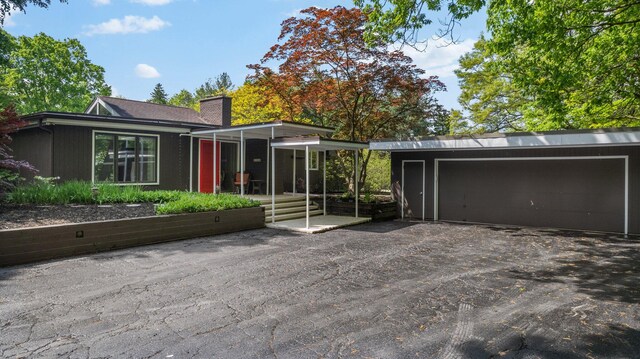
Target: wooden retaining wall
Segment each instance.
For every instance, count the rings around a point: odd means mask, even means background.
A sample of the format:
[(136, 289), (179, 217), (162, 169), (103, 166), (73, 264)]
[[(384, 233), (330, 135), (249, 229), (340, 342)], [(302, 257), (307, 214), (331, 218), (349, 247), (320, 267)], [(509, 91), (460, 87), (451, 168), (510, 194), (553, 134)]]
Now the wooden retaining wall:
[(0, 266), (5, 266), (28, 263), (44, 260), (92, 253), (163, 242), (200, 237), (265, 227), (264, 207), (254, 207), (221, 211), (173, 215), (169, 215), (86, 223), (57, 225), (18, 229), (0, 230)]
[[(396, 201), (391, 202), (381, 202), (367, 203), (359, 202), (359, 215), (365, 217), (370, 217), (374, 221), (380, 221), (389, 220), (397, 218), (397, 214)], [(327, 201), (327, 212), (330, 214), (346, 216), (351, 216), (355, 215), (355, 202), (347, 202), (335, 201)]]

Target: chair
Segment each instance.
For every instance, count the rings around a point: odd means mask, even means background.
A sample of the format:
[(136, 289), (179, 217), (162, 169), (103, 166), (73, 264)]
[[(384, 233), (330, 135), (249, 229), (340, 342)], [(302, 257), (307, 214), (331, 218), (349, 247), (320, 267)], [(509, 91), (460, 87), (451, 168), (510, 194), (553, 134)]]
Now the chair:
[(245, 171), (243, 175), (241, 172), (237, 172), (235, 175), (234, 181), (234, 185), (236, 189), (236, 193), (240, 193), (240, 190), (241, 186), (244, 186), (244, 190), (246, 195), (248, 193), (249, 181), (250, 174), (246, 172)]

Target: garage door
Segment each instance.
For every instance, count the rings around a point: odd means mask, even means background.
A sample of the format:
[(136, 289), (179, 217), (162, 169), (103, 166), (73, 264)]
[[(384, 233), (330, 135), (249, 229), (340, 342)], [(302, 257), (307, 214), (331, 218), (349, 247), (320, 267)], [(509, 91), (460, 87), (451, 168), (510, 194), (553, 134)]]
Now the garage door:
[(436, 160), (438, 178), (437, 198), (438, 218), (444, 220), (589, 230), (616, 232), (625, 232), (625, 185), (625, 158), (581, 158), (537, 159)]

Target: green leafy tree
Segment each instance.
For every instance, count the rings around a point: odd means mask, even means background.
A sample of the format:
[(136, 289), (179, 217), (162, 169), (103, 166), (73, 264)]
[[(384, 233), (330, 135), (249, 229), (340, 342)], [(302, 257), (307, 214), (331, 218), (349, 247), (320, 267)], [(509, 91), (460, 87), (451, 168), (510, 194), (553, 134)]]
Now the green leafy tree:
[(459, 80), (461, 91), (459, 101), (463, 108), (469, 115), (468, 120), (475, 124), (477, 132), (517, 131), (526, 129), (523, 117), (527, 107), (531, 105), (531, 100), (526, 97), (519, 88), (515, 87), (510, 76), (502, 66), (501, 59), (487, 48), (487, 41), (483, 36), (475, 43), (472, 51), (462, 56), (459, 61), (460, 67), (455, 72)]
[(265, 122), (283, 119), (284, 115), (284, 106), (281, 100), (275, 94), (269, 93), (268, 88), (248, 81), (237, 89), (229, 94), (233, 98), (232, 107), (232, 125), (238, 125)]
[(196, 107), (196, 101), (192, 93), (185, 89), (182, 89), (181, 91), (171, 97), (168, 102), (170, 105), (183, 107), (194, 108)]
[(19, 113), (31, 113), (41, 111), (57, 111), (82, 112), (91, 99), (98, 95), (110, 95), (112, 89), (104, 82), (104, 69), (92, 63), (88, 58), (84, 46), (76, 39), (55, 40), (43, 33), (30, 37), (22, 36), (10, 40), (13, 44), (8, 56), (8, 65), (0, 68), (0, 79), (3, 95), (15, 104)]
[(162, 83), (157, 83), (159, 84), (156, 84), (153, 90), (150, 95), (151, 96), (149, 100), (146, 101), (148, 102), (165, 105), (169, 103), (168, 98), (168, 96), (164, 89)]
[(194, 96), (196, 100), (198, 100), (213, 96), (222, 95), (226, 95), (234, 89), (234, 86), (229, 76), (225, 71), (214, 79), (209, 78), (205, 83), (198, 87), (194, 92)]
[(454, 41), (453, 32), (459, 21), (468, 17), (475, 12), (479, 11), (485, 4), (487, 0), (366, 0), (354, 0), (355, 4), (368, 14), (368, 20), (365, 26), (365, 39), (370, 45), (376, 41), (393, 42), (399, 41), (412, 46), (419, 41), (419, 31), (422, 27), (432, 24), (435, 18), (435, 13), (445, 9), (449, 12), (446, 18), (438, 20), (440, 24), (437, 35), (441, 37), (451, 36)]
[[(51, 4), (51, 0), (0, 0), (0, 25), (4, 24), (4, 21), (7, 16), (11, 15), (11, 13), (17, 10), (20, 11), (25, 12), (27, 5), (31, 4), (38, 7), (47, 8)], [(60, 0), (61, 3), (66, 3), (68, 0)]]

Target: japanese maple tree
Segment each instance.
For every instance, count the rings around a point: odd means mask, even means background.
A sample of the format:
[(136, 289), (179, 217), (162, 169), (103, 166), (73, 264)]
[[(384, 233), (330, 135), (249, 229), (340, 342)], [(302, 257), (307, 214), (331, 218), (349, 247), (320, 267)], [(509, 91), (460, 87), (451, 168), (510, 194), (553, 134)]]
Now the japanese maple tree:
[[(301, 11), (299, 17), (291, 17), (283, 22), (279, 42), (265, 54), (260, 63), (248, 66), (255, 71), (252, 79), (266, 90), (266, 94), (278, 97), (283, 105), (285, 116), (290, 120), (302, 117), (308, 118), (316, 124), (337, 128), (333, 138), (356, 141), (411, 135), (428, 134), (437, 116), (442, 114), (442, 108), (433, 97), (433, 93), (444, 89), (444, 85), (434, 76), (426, 76), (424, 71), (416, 67), (403, 52), (390, 49), (386, 43), (379, 41), (367, 46), (363, 37), (364, 27), (367, 17), (361, 10), (338, 6), (331, 9), (309, 8)], [(370, 152), (364, 151), (359, 182), (365, 181)], [(354, 176), (347, 161), (342, 161), (343, 169), (352, 184)]]
[(11, 105), (0, 111), (0, 195), (7, 190), (13, 188), (15, 183), (19, 178), (19, 171), (24, 170), (32, 172), (37, 171), (34, 167), (26, 161), (13, 159), (12, 151), (9, 146), (11, 142), (10, 133), (14, 132), (25, 124), (19, 117), (16, 112), (14, 106)]

